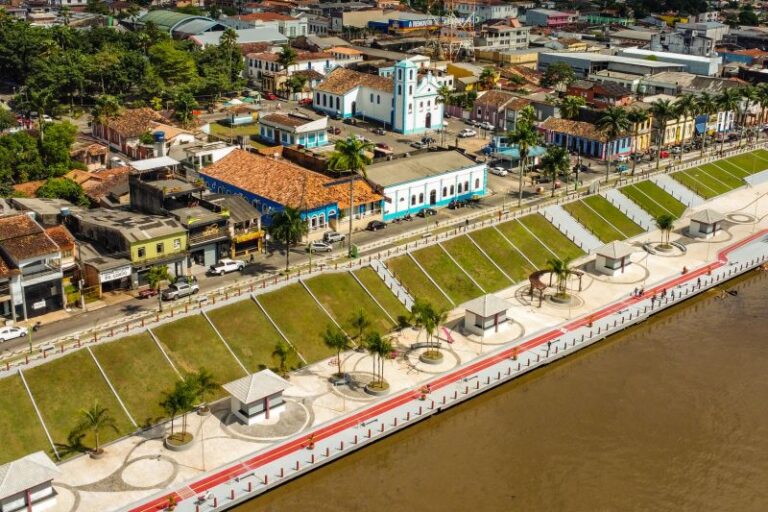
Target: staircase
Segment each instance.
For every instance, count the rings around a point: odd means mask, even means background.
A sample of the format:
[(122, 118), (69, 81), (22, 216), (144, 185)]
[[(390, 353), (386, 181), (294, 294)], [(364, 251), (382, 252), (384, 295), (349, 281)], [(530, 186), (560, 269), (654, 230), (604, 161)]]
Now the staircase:
[(655, 222), (652, 216), (616, 189), (610, 189), (602, 194), (608, 201), (621, 211), (642, 228), (647, 231), (653, 228)]
[(370, 264), (373, 269), (381, 278), (385, 284), (392, 292), (403, 304), (408, 311), (411, 311), (414, 303), (414, 299), (406, 289), (399, 282), (384, 264), (379, 260), (372, 260)]
[(600, 240), (575, 219), (559, 205), (555, 205), (545, 208), (543, 211), (544, 216), (556, 227), (583, 250), (589, 252), (604, 245)]

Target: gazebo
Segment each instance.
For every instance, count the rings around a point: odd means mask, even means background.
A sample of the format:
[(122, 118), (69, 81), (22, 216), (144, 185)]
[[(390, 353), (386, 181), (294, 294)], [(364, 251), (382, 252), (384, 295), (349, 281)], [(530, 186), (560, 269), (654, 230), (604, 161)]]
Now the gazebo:
[(689, 235), (693, 237), (708, 239), (714, 236), (721, 228), (721, 223), (726, 219), (723, 215), (716, 211), (711, 209), (704, 209), (694, 214), (690, 220), (689, 231)]
[(284, 390), (289, 387), (290, 383), (270, 370), (266, 369), (226, 384), (222, 386), (231, 396), (231, 412), (243, 423), (250, 426), (261, 421), (277, 417), (285, 410), (285, 402), (283, 396)]
[(39, 451), (0, 466), (0, 511), (13, 511), (36, 512), (55, 507), (57, 499), (57, 494), (52, 484), (53, 479), (61, 473), (45, 452)]
[(619, 273), (624, 273), (625, 268), (631, 263), (630, 255), (634, 252), (632, 247), (626, 243), (621, 241), (615, 241), (596, 249), (595, 270), (606, 275), (614, 276)]
[(465, 307), (465, 312), (464, 327), (470, 332), (482, 336), (491, 333), (496, 333), (504, 329), (508, 326), (507, 310), (512, 306), (509, 302), (491, 294), (489, 294), (475, 299), (467, 303)]

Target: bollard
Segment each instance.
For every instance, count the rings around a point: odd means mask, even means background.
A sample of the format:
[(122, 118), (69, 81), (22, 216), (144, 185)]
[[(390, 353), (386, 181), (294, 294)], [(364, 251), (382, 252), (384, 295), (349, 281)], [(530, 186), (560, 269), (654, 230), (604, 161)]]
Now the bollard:
[(264, 478), (264, 484), (265, 486), (268, 485), (268, 475), (265, 475)]
[(299, 462), (297, 459), (295, 469), (297, 471), (299, 471), (300, 465), (299, 466)]
[(213, 507), (214, 509), (218, 507), (218, 500), (216, 496), (214, 496), (213, 503)]
[(507, 375), (510, 376), (511, 374), (511, 372), (512, 370), (510, 366), (507, 370)]
[(521, 363), (519, 362), (518, 364), (517, 371), (520, 371), (521, 369)]
[(382, 422), (380, 426), (381, 428), (380, 427), (380, 432), (383, 433), (385, 428), (385, 426), (383, 422)]
[(454, 393), (454, 397), (452, 398), (457, 399), (458, 395), (458, 391), (455, 391)]
[(29, 360), (28, 355), (25, 355), (25, 364), (28, 364), (29, 362)]
[[(584, 336), (585, 338), (584, 334), (581, 335), (581, 339), (582, 343), (584, 340)], [(575, 340), (574, 342), (574, 347), (575, 345)], [(591, 332), (590, 335), (591, 337)]]
[(236, 490), (232, 489), (230, 491), (230, 499), (233, 500), (235, 499), (235, 491)]
[(283, 478), (284, 476), (284, 468), (281, 467), (280, 470), (280, 478)]
[(408, 411), (406, 415), (406, 421), (410, 421), (410, 411)]
[(467, 386), (466, 385), (464, 394), (468, 394), (469, 387)]
[(313, 464), (315, 463), (315, 456), (313, 453), (311, 456), (310, 463)]
[(446, 404), (446, 396), (443, 396), (442, 399), (442, 404)]
[(341, 441), (340, 446), (340, 451), (343, 451), (344, 449), (344, 443), (345, 442)]
[(479, 389), (480, 385), (480, 381), (478, 381), (480, 380), (476, 381), (476, 389)]
[(249, 493), (252, 492), (252, 482), (249, 481), (248, 484), (247, 492)]
[(358, 445), (358, 436), (359, 435), (355, 434), (353, 443), (356, 445), (357, 443)]
[(368, 429), (368, 433), (367, 435), (369, 439), (372, 437), (371, 430), (372, 429)]
[(422, 415), (423, 411), (423, 410), (422, 406), (419, 406), (419, 410), (418, 414), (421, 415)]
[(398, 421), (397, 417), (395, 417), (393, 423), (393, 427), (397, 427), (398, 423)]
[(497, 378), (495, 379), (500, 380), (501, 376), (501, 372), (499, 371), (497, 374)]
[(431, 402), (430, 409), (434, 409), (435, 403), (433, 399)]

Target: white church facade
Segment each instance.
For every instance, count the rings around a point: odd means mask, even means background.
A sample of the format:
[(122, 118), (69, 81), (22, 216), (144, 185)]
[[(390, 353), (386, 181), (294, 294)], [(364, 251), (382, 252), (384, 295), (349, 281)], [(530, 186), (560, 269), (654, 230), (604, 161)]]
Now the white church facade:
[(343, 118), (355, 117), (381, 122), (387, 129), (404, 134), (420, 133), (442, 128), (444, 121), (444, 105), (440, 102), (438, 93), (439, 83), (431, 73), (419, 76), (417, 65), (407, 60), (396, 62), (392, 78), (363, 73), (339, 67), (335, 69), (319, 84), (313, 89), (313, 108), (328, 115)]

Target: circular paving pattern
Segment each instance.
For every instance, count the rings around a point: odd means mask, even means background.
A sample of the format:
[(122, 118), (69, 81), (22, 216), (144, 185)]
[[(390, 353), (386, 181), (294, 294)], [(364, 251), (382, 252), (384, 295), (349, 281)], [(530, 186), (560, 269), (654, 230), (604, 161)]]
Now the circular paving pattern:
[(451, 350), (444, 347), (440, 349), (443, 355), (443, 361), (439, 364), (425, 364), (418, 359), (420, 355), (428, 349), (425, 348), (421, 349), (409, 350), (404, 356), (410, 365), (421, 372), (429, 374), (441, 374), (458, 366), (461, 362), (459, 356)]
[(473, 343), (485, 345), (502, 345), (523, 337), (525, 334), (525, 329), (522, 323), (509, 319), (507, 321), (507, 327), (502, 331), (498, 333), (492, 333), (482, 339), (477, 335), (464, 330), (462, 332), (466, 339)]
[(731, 222), (738, 224), (750, 224), (756, 222), (755, 216), (749, 214), (741, 213), (730, 213), (726, 215), (726, 219)]
[(127, 484), (133, 487), (140, 488), (150, 488), (159, 487), (175, 474), (175, 466), (170, 461), (156, 458), (142, 458), (128, 463), (122, 471), (121, 476), (122, 480)]
[(56, 510), (66, 512), (74, 512), (78, 508), (80, 500), (79, 493), (75, 490), (68, 487), (70, 486), (64, 486), (60, 484), (54, 484), (54, 488), (58, 495), (56, 499)]
[(560, 302), (553, 299), (552, 295), (545, 295), (544, 300), (547, 304), (556, 308), (565, 310), (570, 309), (578, 308), (584, 305), (584, 300), (576, 294), (571, 294), (569, 302)]
[[(347, 372), (350, 383), (338, 386), (334, 386), (329, 383), (332, 392), (351, 400), (362, 401), (369, 401), (376, 398), (365, 392), (364, 387), (373, 380), (373, 376), (370, 372), (360, 371)], [(357, 363), (361, 363), (364, 360), (360, 359)]]
[(290, 398), (285, 398), (285, 410), (281, 413), (277, 421), (263, 424), (259, 423), (250, 426), (242, 424), (231, 413), (227, 415), (222, 426), (225, 431), (243, 439), (262, 441), (278, 440), (292, 436), (306, 429), (314, 418), (304, 403)]

